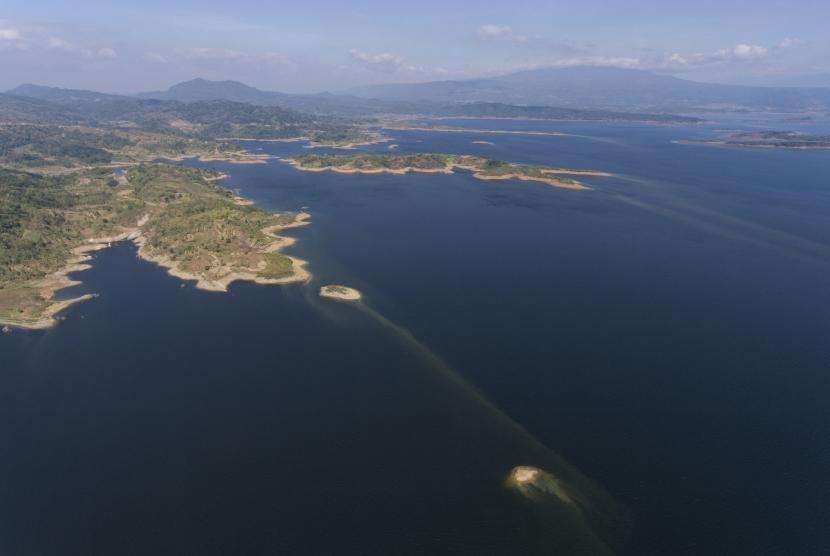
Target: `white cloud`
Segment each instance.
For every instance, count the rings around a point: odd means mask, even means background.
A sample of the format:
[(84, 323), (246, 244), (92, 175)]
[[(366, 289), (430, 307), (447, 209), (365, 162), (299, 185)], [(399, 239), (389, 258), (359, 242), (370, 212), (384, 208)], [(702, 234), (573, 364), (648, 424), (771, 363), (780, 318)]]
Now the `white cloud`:
[(117, 53), (114, 49), (107, 47), (98, 49), (97, 54), (97, 58), (106, 59), (115, 59), (118, 57)]
[(230, 60), (239, 59), (245, 57), (244, 53), (234, 50), (222, 48), (194, 47), (189, 48), (180, 48), (175, 51), (176, 54), (186, 59), (197, 60)]
[(14, 41), (21, 40), (22, 36), (19, 30), (12, 27), (6, 28), (0, 28), (0, 41)]
[(399, 70), (407, 67), (403, 58), (399, 55), (386, 52), (382, 53), (373, 54), (361, 51), (357, 49), (352, 49), (348, 52), (352, 58), (368, 69), (385, 73), (393, 73)]
[(116, 59), (118, 56), (116, 51), (110, 47), (106, 47), (90, 48), (78, 45), (68, 41), (60, 37), (53, 36), (47, 38), (45, 45), (47, 49), (56, 50), (67, 53), (78, 55), (87, 59)]
[(783, 39), (778, 43), (777, 48), (780, 49), (787, 49), (805, 45), (807, 42), (799, 38), (789, 37)]
[(67, 52), (73, 52), (77, 50), (77, 47), (71, 43), (61, 38), (57, 37), (49, 37), (46, 42), (47, 47), (51, 49), (61, 50)]
[(158, 53), (152, 52), (148, 52), (143, 55), (143, 59), (147, 61), (158, 63), (162, 63), (163, 64), (168, 62), (168, 58)]
[(765, 46), (741, 43), (729, 49), (722, 49), (717, 52), (717, 55), (726, 60), (730, 59), (749, 60), (759, 59), (765, 57), (769, 51)]
[[(292, 59), (287, 55), (276, 52), (267, 52), (249, 53), (225, 48), (197, 47), (195, 48), (178, 48), (172, 54), (173, 58), (195, 61), (207, 61), (251, 63), (286, 64), (293, 64)], [(161, 62), (169, 62), (172, 56), (165, 56), (155, 53), (147, 53), (144, 58), (152, 61)]]
[(479, 27), (477, 33), (480, 38), (488, 39), (509, 37), (513, 35), (513, 31), (511, 27), (506, 25), (490, 24), (486, 24)]
[(529, 38), (527, 36), (515, 33), (513, 29), (508, 25), (490, 24), (481, 25), (477, 30), (477, 34), (480, 39), (494, 41), (503, 41), (519, 43), (523, 43), (528, 42)]
[(610, 67), (616, 67), (632, 69), (642, 68), (643, 63), (639, 58), (631, 57), (595, 56), (588, 56), (584, 57), (576, 57), (557, 59), (546, 66), (560, 67), (583, 66)]

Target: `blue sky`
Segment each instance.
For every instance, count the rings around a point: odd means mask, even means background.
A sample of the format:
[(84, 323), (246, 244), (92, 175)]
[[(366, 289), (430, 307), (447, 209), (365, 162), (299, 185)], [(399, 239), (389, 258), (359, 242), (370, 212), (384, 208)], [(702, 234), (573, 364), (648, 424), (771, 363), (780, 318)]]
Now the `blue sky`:
[(810, 74), (830, 73), (830, 1), (667, 1), (636, 0), (623, 3), (597, 0), (468, 2), (427, 0), (418, 2), (374, 1), (333, 2), (171, 1), (148, 0), (126, 4), (110, 1), (5, 0), (0, 10), (0, 90), (25, 82), (123, 92), (164, 88), (177, 81), (197, 77), (240, 80), (263, 88), (293, 92), (343, 89), (360, 84), (466, 78), (545, 66), (606, 65), (654, 70), (696, 80), (759, 84), (790, 83)]

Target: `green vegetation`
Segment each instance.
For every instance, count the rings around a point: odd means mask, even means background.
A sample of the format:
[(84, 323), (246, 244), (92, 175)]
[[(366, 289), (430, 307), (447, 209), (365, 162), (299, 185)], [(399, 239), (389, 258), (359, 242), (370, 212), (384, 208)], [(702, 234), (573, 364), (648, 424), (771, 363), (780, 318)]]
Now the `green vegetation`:
[(796, 132), (786, 131), (766, 131), (762, 132), (748, 132), (736, 133), (728, 136), (722, 141), (714, 141), (714, 143), (721, 143), (733, 146), (791, 148), (830, 148), (830, 136), (826, 135), (813, 135)]
[(398, 170), (412, 169), (431, 170), (446, 169), (453, 165), (458, 157), (450, 155), (430, 153), (410, 154), (381, 154), (359, 153), (344, 155), (321, 153), (309, 153), (297, 157), (293, 159), (301, 169), (325, 169), (330, 168), (337, 169), (370, 171), (387, 170), (393, 171)]
[(340, 172), (373, 173), (391, 172), (395, 173), (414, 172), (449, 172), (455, 169), (466, 169), (474, 172), (474, 176), (480, 179), (515, 179), (537, 181), (560, 187), (575, 189), (586, 188), (582, 183), (566, 175), (581, 175), (608, 176), (604, 173), (587, 170), (577, 170), (555, 167), (517, 164), (469, 155), (456, 155), (432, 153), (400, 154), (376, 154), (362, 153), (347, 155), (321, 154), (313, 153), (299, 156), (289, 161), (300, 170), (315, 171), (331, 170)]
[(256, 279), (274, 280), (294, 274), (293, 260), (271, 249), (276, 239), (267, 231), (294, 222), (294, 214), (274, 214), (252, 206), (238, 204), (231, 193), (214, 185), (210, 175), (200, 170), (157, 164), (143, 164), (131, 168), (124, 179), (116, 179), (108, 169), (95, 169), (69, 176), (46, 176), (0, 169), (0, 320), (22, 322), (36, 320), (51, 303), (54, 290), (64, 284), (53, 276), (73, 260), (73, 249), (95, 238), (119, 236), (131, 231), (141, 232), (143, 241), (142, 255), (206, 282), (220, 282), (240, 274)]
[(59, 171), (72, 168), (124, 164), (152, 160), (159, 157), (208, 156), (231, 158), (240, 157), (237, 147), (231, 144), (166, 133), (155, 133), (136, 129), (96, 128), (81, 126), (66, 126), (31, 124), (0, 124), (0, 165), (18, 169)]
[(29, 125), (0, 125), (0, 160), (10, 164), (16, 164), (22, 166), (43, 166), (51, 164), (65, 166), (76, 164), (105, 164), (111, 162), (113, 158), (112, 152), (130, 145), (131, 141), (123, 135), (97, 130), (72, 127)]

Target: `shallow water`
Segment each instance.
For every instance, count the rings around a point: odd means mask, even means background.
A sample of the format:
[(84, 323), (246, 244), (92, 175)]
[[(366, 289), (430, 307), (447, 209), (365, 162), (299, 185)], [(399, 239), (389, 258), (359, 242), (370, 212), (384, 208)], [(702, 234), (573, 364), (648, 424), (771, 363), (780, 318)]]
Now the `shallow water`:
[[(302, 551), (518, 553), (572, 548), (581, 526), (552, 527), (556, 514), (534, 508), (503, 486), (513, 465), (559, 466), (558, 453), (628, 507), (635, 522), (627, 553), (819, 553), (827, 549), (830, 439), (828, 421), (830, 308), (826, 281), (830, 258), (830, 152), (726, 149), (675, 143), (726, 127), (723, 123), (696, 127), (503, 121), (443, 122), (455, 126), (562, 131), (565, 137), (395, 131), (397, 150), (476, 153), (513, 161), (601, 169), (619, 176), (589, 180), (595, 189), (579, 193), (526, 182), (481, 182), (469, 174), (378, 176), (302, 173), (276, 161), (266, 165), (206, 164), (232, 173), (226, 184), (271, 210), (310, 210), (313, 224), (291, 232), (300, 240), (290, 252), (310, 261), (314, 284), (276, 288), (239, 284), (227, 295), (198, 292), (138, 259), (126, 244), (97, 254), (94, 268), (79, 276), (100, 298), (67, 311), (67, 320), (49, 332), (0, 335), (0, 440), (7, 455), (0, 464), (0, 548), (12, 554)], [(316, 298), (314, 287), (334, 281), (363, 290), (368, 311)], [(305, 151), (299, 144), (251, 143), (248, 147), (282, 155)], [(590, 499), (607, 500), (587, 482)]]

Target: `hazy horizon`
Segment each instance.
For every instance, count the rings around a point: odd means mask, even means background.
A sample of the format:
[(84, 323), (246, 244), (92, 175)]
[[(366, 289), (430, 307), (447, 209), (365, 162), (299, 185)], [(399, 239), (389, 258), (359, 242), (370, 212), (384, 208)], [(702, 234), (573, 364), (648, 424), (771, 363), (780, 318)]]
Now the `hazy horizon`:
[(368, 1), (344, 7), (329, 1), (305, 5), (261, 6), (244, 0), (231, 7), (215, 2), (143, 2), (140, 9), (96, 1), (80, 4), (56, 0), (31, 4), (13, 0), (0, 13), (0, 59), (4, 68), (0, 80), (2, 91), (24, 83), (122, 93), (158, 90), (188, 79), (235, 80), (263, 89), (290, 92), (338, 91), (362, 85), (474, 78), (542, 67), (603, 66), (650, 70), (695, 81), (756, 85), (830, 86), (830, 42), (821, 23), (830, 17), (829, 4), (806, 0), (792, 4), (770, 1), (721, 4), (707, 0), (693, 5), (667, 6), (648, 0), (639, 0), (624, 7), (594, 0), (577, 3), (524, 2), (521, 9), (507, 2), (473, 8), (460, 2), (423, 2), (416, 11), (403, 4)]

